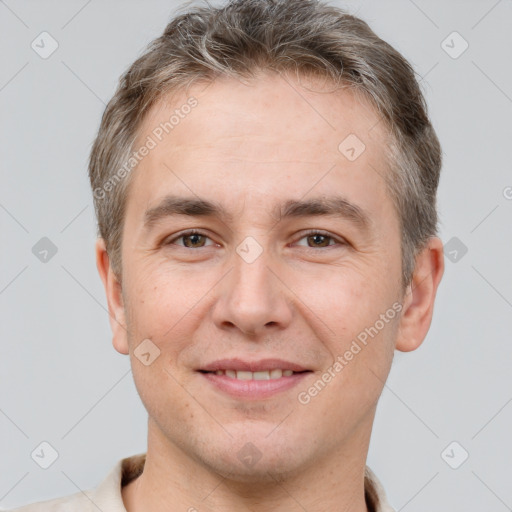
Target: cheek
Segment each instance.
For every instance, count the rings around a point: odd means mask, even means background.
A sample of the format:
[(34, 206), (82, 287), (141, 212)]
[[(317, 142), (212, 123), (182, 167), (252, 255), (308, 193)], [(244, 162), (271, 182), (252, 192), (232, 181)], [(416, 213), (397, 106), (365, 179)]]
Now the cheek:
[(162, 336), (167, 330), (171, 329), (178, 319), (184, 316), (197, 300), (196, 296), (198, 292), (196, 283), (187, 282), (181, 275), (179, 271), (165, 269), (165, 266), (146, 269), (139, 269), (136, 274), (137, 278), (132, 284), (130, 291), (131, 316), (136, 322), (136, 329), (149, 330), (148, 334), (158, 337)]
[(350, 327), (351, 333), (347, 331), (346, 336), (338, 338), (331, 345), (332, 360), (319, 376), (319, 380), (328, 380), (327, 389), (322, 398), (332, 406), (336, 405), (341, 416), (339, 420), (344, 422), (343, 415), (352, 410), (353, 416), (364, 415), (376, 402), (381, 393), (392, 363), (394, 351), (394, 341), (396, 334), (398, 322), (397, 318), (391, 318), (395, 312), (391, 307), (383, 313), (384, 317), (374, 319), (370, 322), (361, 322), (357, 328)]
[(162, 264), (137, 273), (138, 278), (130, 286), (129, 317), (130, 349), (133, 353), (142, 341), (148, 339), (156, 346), (161, 355), (154, 364), (163, 370), (179, 371), (180, 359), (190, 350), (191, 338), (206, 313), (205, 309), (208, 299), (208, 295), (218, 278), (208, 273), (191, 272), (168, 265)]
[(362, 265), (351, 264), (326, 267), (319, 273), (308, 275), (304, 272), (294, 277), (294, 291), (304, 305), (314, 313), (311, 317), (322, 321), (331, 335), (341, 337), (354, 334), (354, 329), (358, 329), (379, 313), (385, 299), (382, 294), (386, 292), (377, 277), (379, 273), (372, 270), (372, 265)]
[(304, 302), (316, 315), (310, 315), (311, 321), (315, 326), (315, 331), (333, 358), (341, 357), (346, 360), (348, 366), (354, 368), (369, 364), (381, 373), (380, 367), (385, 370), (389, 365), (393, 355), (399, 316), (396, 310), (400, 307), (399, 298), (399, 289), (390, 282), (395, 274), (387, 274), (378, 269), (371, 272), (357, 272), (353, 268), (331, 273), (328, 286), (321, 294), (316, 287), (304, 286), (300, 295)]

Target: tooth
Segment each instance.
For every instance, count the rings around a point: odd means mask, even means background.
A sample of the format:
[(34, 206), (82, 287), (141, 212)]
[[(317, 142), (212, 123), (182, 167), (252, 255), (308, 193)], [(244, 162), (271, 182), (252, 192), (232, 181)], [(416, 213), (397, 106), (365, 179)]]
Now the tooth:
[(283, 373), (281, 369), (274, 369), (270, 371), (270, 379), (277, 379), (282, 377), (283, 375)]
[(293, 371), (291, 370), (284, 370), (282, 373), (282, 374), (284, 377), (288, 377), (293, 375)]
[(237, 374), (236, 371), (232, 370), (225, 370), (225, 375), (228, 377), (236, 379), (237, 378)]
[(253, 379), (256, 380), (268, 380), (270, 379), (270, 375), (269, 371), (256, 371), (258, 372), (253, 372)]
[(240, 380), (252, 380), (252, 372), (250, 371), (236, 371), (236, 378)]
[(224, 375), (224, 371), (222, 370), (218, 370), (214, 373), (217, 375)]

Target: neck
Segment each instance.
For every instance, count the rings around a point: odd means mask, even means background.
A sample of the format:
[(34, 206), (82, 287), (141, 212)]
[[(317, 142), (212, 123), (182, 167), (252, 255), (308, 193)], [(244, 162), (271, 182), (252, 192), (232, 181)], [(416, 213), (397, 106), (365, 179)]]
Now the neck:
[[(321, 459), (304, 465), (307, 467), (285, 474), (273, 474), (269, 471), (265, 477), (249, 481), (236, 475), (221, 475), (202, 462), (194, 459), (166, 439), (161, 432), (150, 424), (146, 461), (142, 475), (122, 489), (122, 494), (127, 512), (141, 512), (145, 510), (156, 512), (184, 511), (193, 512), (212, 512), (221, 510), (229, 512), (262, 512), (270, 510), (277, 512), (301, 511), (316, 512), (328, 510), (338, 510), (346, 512), (368, 512), (364, 489), (364, 472), (371, 428), (361, 430), (347, 441), (345, 446)], [(169, 503), (174, 507), (169, 509)]]

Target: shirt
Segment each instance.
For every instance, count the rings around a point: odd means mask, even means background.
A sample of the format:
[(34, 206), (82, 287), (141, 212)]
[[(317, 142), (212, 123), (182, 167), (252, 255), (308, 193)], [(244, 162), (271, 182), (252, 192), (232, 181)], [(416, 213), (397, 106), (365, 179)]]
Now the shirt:
[[(99, 486), (93, 490), (81, 492), (65, 497), (28, 505), (10, 511), (13, 512), (96, 512), (100, 510), (104, 512), (126, 512), (123, 502), (121, 490), (123, 486), (127, 484), (142, 474), (145, 462), (145, 454), (139, 454), (119, 461)], [(385, 493), (379, 480), (367, 465), (365, 472), (365, 496), (369, 512), (396, 512), (388, 504)]]

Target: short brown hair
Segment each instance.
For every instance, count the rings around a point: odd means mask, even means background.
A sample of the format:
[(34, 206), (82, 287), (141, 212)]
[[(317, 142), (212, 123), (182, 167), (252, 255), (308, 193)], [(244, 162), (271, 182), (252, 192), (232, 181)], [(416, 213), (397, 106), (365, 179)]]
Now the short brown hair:
[(402, 280), (404, 285), (409, 284), (414, 268), (416, 254), (437, 231), (436, 193), (441, 166), (441, 151), (438, 139), (428, 118), (426, 104), (412, 68), (402, 55), (375, 34), (365, 22), (333, 6), (314, 0), (232, 0), (221, 7), (196, 7), (175, 17), (141, 57), (137, 59), (121, 77), (117, 90), (107, 106), (90, 155), (89, 172), (98, 223), (98, 234), (104, 239), (114, 273), (121, 280), (121, 243), (126, 199), (130, 178), (125, 163), (130, 159), (141, 122), (148, 111), (164, 94), (180, 91), (199, 81), (213, 81), (218, 75), (239, 78), (253, 77), (261, 70), (325, 77), (339, 85), (348, 86), (368, 98), (389, 130), (389, 141), (387, 151), (390, 171), (385, 178), (401, 223), (402, 231)]

